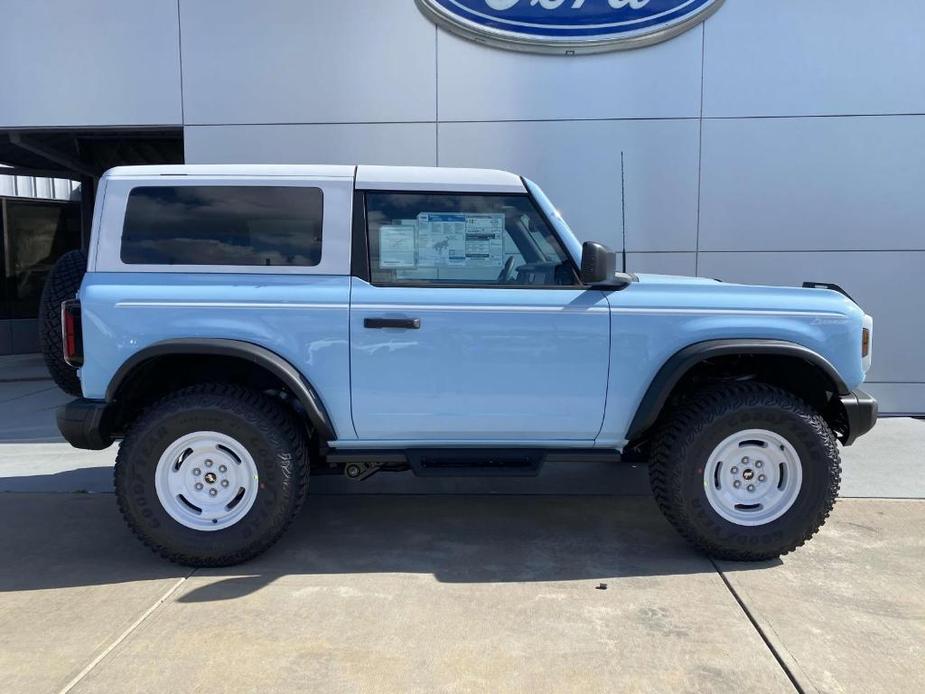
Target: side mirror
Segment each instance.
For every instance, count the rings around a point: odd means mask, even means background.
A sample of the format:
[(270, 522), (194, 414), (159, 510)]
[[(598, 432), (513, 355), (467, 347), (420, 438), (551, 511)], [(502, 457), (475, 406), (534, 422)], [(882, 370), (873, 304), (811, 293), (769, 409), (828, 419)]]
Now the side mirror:
[(617, 267), (616, 253), (602, 244), (595, 242), (585, 242), (582, 247), (580, 278), (583, 283), (592, 287), (603, 288), (618, 288), (628, 285), (633, 281), (633, 277), (628, 274), (617, 272)]

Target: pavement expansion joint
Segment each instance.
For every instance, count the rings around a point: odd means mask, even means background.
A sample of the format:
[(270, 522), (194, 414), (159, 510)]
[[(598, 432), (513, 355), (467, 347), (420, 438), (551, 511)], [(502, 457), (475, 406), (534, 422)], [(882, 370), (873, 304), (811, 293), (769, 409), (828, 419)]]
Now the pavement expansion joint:
[(713, 558), (709, 558), (710, 562), (720, 577), (727, 589), (735, 600), (773, 657), (798, 693), (805, 694), (818, 691), (811, 684), (807, 687), (802, 683), (811, 681), (806, 677), (798, 677), (794, 670), (798, 665), (791, 666), (787, 661), (793, 659), (784, 657), (781, 650), (768, 635), (766, 631), (759, 623), (743, 599)]
[(152, 605), (134, 622), (127, 628), (108, 646), (89, 662), (87, 666), (60, 690), (59, 694), (66, 694), (74, 688), (120, 644), (135, 631), (162, 605), (181, 588), (184, 584), (197, 570), (193, 569), (187, 575), (180, 578)]

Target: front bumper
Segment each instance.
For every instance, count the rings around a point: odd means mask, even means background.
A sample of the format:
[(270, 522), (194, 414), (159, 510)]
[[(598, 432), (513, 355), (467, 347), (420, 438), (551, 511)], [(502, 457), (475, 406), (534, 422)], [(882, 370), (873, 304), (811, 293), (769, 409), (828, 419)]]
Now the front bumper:
[(59, 407), (56, 412), (57, 425), (63, 437), (73, 446), (80, 449), (97, 450), (105, 449), (112, 444), (113, 440), (110, 427), (112, 418), (112, 409), (109, 403), (102, 400), (93, 400), (81, 398)]
[(854, 390), (849, 395), (840, 396), (841, 403), (844, 408), (846, 417), (846, 431), (841, 440), (844, 446), (851, 445), (858, 437), (870, 431), (876, 423), (878, 415), (878, 403), (872, 396), (861, 390)]

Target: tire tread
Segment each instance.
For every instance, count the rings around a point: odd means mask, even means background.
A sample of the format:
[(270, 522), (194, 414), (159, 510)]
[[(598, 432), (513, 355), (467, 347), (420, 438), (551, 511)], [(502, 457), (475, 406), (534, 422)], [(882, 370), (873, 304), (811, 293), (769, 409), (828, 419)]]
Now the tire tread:
[(271, 398), (257, 391), (236, 385), (223, 383), (193, 385), (167, 395), (148, 406), (129, 427), (119, 448), (114, 471), (114, 484), (117, 491), (125, 486), (128, 466), (139, 434), (161, 418), (187, 410), (191, 398), (201, 400), (200, 405), (220, 405), (249, 418), (265, 430), (274, 427), (284, 435), (293, 454), (293, 465), (280, 467), (281, 474), (288, 479), (287, 484), (295, 484), (295, 503), (289, 508), (272, 533), (239, 550), (210, 556), (192, 555), (177, 551), (153, 540), (137, 523), (127, 507), (123, 494), (116, 494), (120, 512), (134, 535), (157, 554), (177, 564), (199, 567), (218, 567), (235, 565), (261, 554), (277, 542), (299, 513), (306, 497), (308, 482), (307, 441), (303, 428), (294, 416)]
[[(787, 391), (764, 383), (749, 382), (708, 387), (700, 391), (668, 414), (654, 438), (649, 469), (650, 485), (657, 504), (666, 518), (685, 539), (701, 551), (715, 558), (737, 561), (756, 561), (784, 555), (804, 545), (825, 523), (833, 508), (839, 491), (841, 478), (840, 458), (834, 434), (822, 417), (798, 397)], [(803, 533), (789, 539), (785, 545), (772, 551), (731, 547), (706, 538), (696, 532), (688, 511), (680, 501), (682, 494), (682, 476), (679, 468), (684, 462), (684, 452), (712, 421), (737, 409), (750, 406), (774, 407), (792, 413), (810, 427), (823, 445), (828, 478), (832, 482), (826, 486), (825, 495)]]

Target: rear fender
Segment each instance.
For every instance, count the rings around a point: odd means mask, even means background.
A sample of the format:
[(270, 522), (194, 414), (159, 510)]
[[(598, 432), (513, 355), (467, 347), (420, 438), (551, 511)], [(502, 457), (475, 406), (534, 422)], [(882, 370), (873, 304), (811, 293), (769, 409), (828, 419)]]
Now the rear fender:
[(254, 363), (277, 377), (301, 403), (314, 429), (323, 442), (336, 438), (334, 428), (323, 403), (311, 383), (288, 361), (271, 350), (249, 342), (217, 338), (186, 338), (165, 340), (146, 347), (129, 357), (116, 372), (107, 387), (106, 402), (117, 402), (121, 388), (135, 370), (152, 359), (169, 355), (205, 355), (235, 357)]

